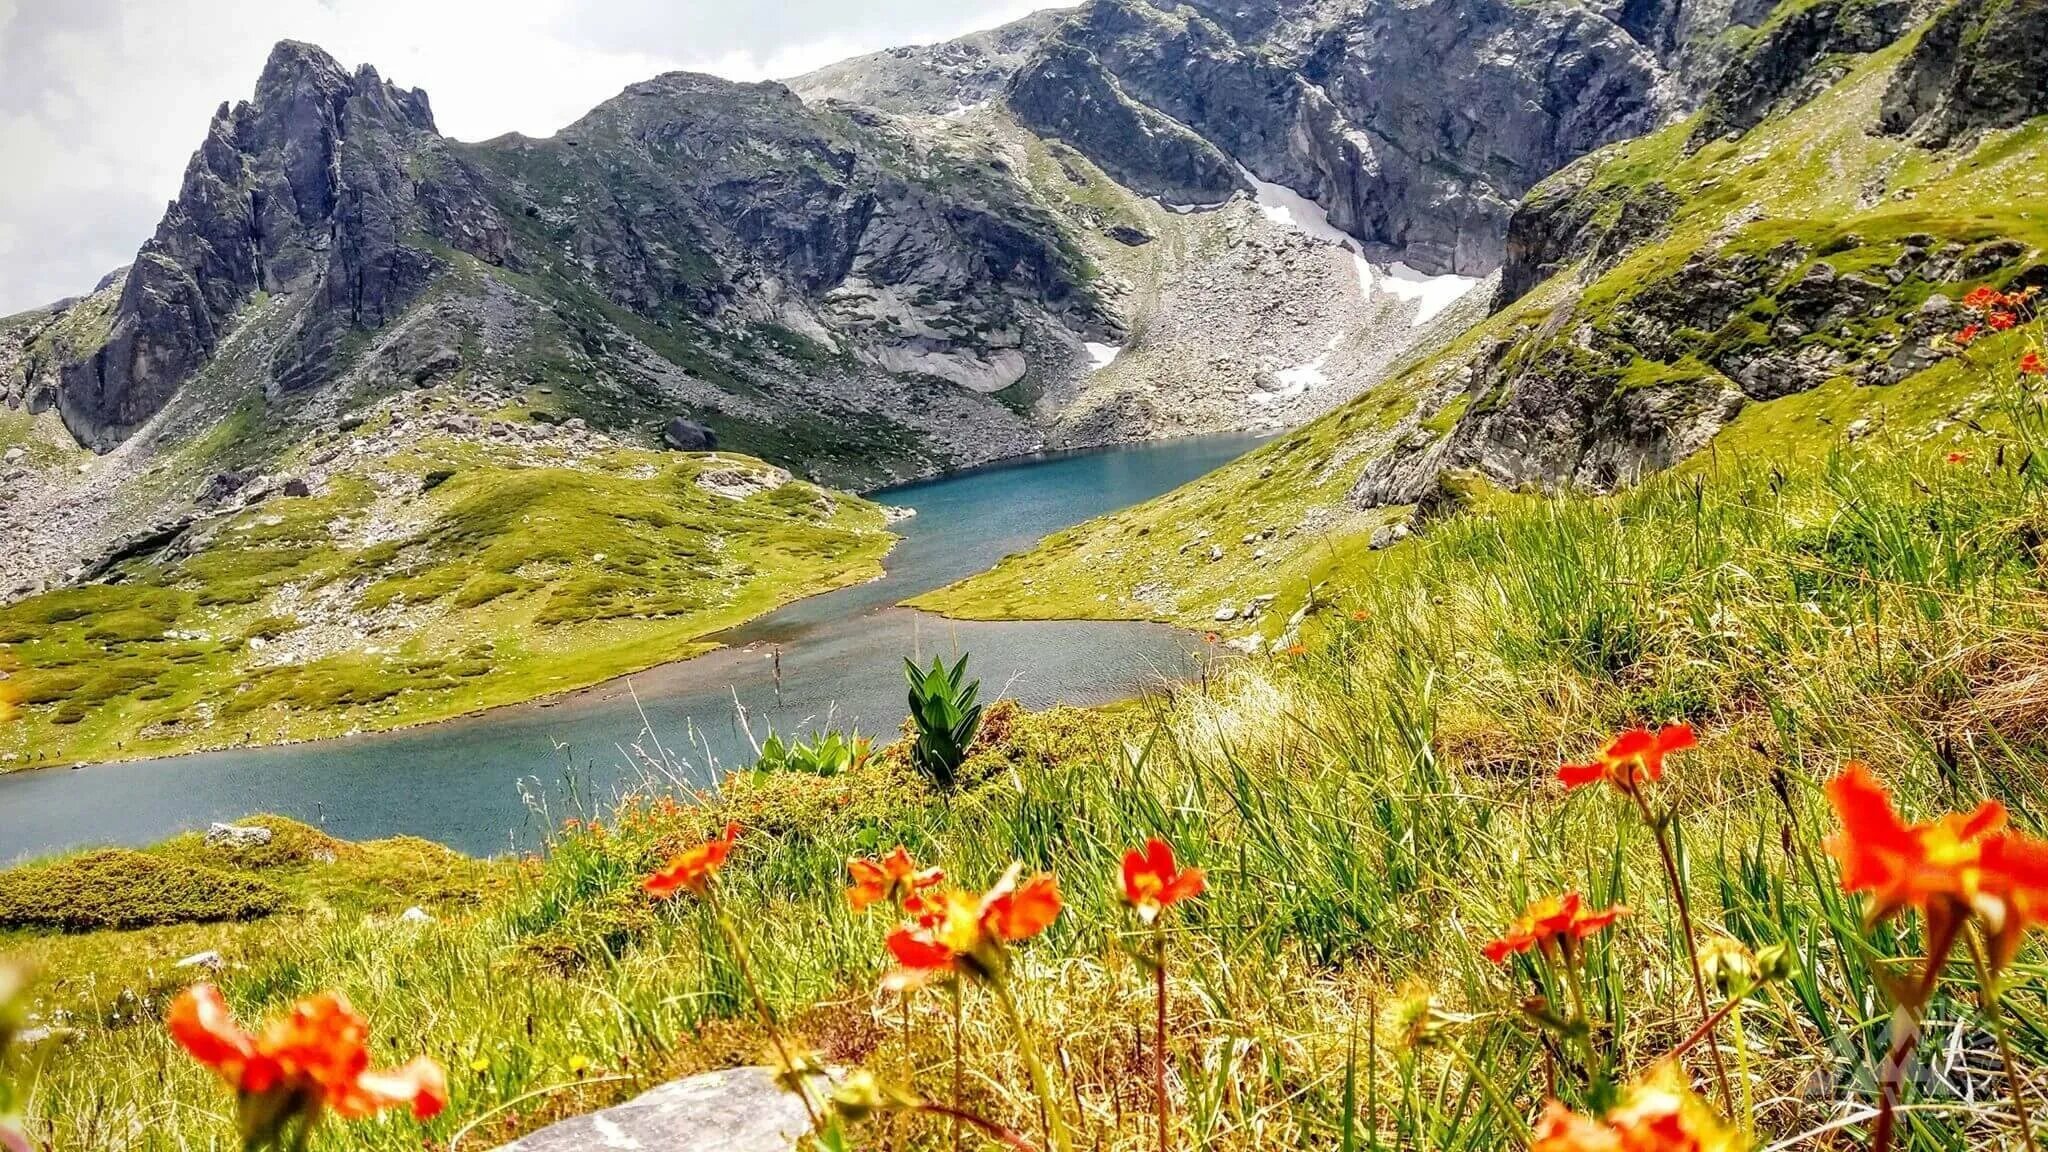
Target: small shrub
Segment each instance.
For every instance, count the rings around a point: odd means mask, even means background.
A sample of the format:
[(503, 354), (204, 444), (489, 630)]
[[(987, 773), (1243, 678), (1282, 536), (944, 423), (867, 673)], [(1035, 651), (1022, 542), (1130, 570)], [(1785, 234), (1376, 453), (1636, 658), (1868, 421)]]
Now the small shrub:
[(259, 880), (129, 850), (106, 850), (0, 873), (0, 928), (35, 928), (86, 931), (256, 919), (282, 910), (290, 903), (284, 891)]

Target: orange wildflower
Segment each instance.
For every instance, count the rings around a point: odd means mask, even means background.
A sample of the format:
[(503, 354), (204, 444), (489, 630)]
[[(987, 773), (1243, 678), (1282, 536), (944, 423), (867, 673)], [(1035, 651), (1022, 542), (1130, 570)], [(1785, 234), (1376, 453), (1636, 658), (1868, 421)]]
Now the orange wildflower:
[(1305, 655), (1307, 651), (1306, 645), (1301, 644), (1295, 644), (1285, 649), (1285, 655), (1291, 657), (1299, 657)]
[(917, 899), (917, 893), (941, 883), (945, 876), (938, 868), (920, 870), (902, 845), (888, 855), (876, 860), (857, 858), (848, 861), (848, 869), (853, 881), (846, 894), (849, 903), (857, 913), (875, 903), (887, 899), (902, 907)]
[(1888, 794), (1861, 762), (1851, 762), (1826, 785), (1827, 796), (1843, 826), (1840, 833), (1826, 840), (1825, 847), (1841, 863), (1841, 885), (1847, 893), (1869, 893), (1873, 896), (1872, 920), (1882, 920), (1909, 906), (1929, 916), (1938, 915), (1937, 905), (1946, 902), (1968, 904), (1982, 888), (1984, 841), (2005, 827), (2006, 813), (2002, 805), (1992, 800), (1968, 815), (1951, 813), (1934, 822), (1908, 825), (1899, 817)]
[(1199, 896), (1206, 888), (1205, 874), (1199, 869), (1178, 870), (1172, 847), (1161, 839), (1151, 838), (1143, 849), (1127, 852), (1123, 860), (1122, 875), (1124, 899), (1138, 914), (1143, 924), (1152, 924), (1164, 909), (1181, 901)]
[(1981, 285), (1964, 296), (1961, 304), (1966, 308), (1977, 311), (1984, 311), (2004, 305), (2008, 300), (2001, 292), (1987, 285)]
[(1660, 1064), (1648, 1077), (1631, 1086), (1620, 1103), (1601, 1119), (1575, 1113), (1556, 1100), (1550, 1102), (1534, 1131), (1529, 1152), (1730, 1152), (1743, 1146), (1743, 1140), (1694, 1093), (1670, 1064)]
[(2008, 830), (2006, 809), (1996, 801), (1986, 801), (1970, 814), (1949, 813), (1934, 821), (1908, 824), (1897, 813), (1891, 797), (1861, 762), (1851, 762), (1825, 786), (1843, 828), (1824, 845), (1840, 864), (1843, 891), (1872, 895), (1871, 920), (1881, 921), (1911, 907), (1928, 921), (1932, 957), (1938, 959), (1963, 919), (1975, 913), (1991, 936), (1994, 966), (2002, 968), (2014, 955), (2026, 930), (2048, 923), (2048, 843)]
[(740, 832), (740, 826), (734, 821), (727, 825), (720, 836), (684, 851), (643, 882), (643, 890), (658, 899), (667, 899), (686, 889), (701, 895), (706, 893), (711, 876), (723, 867)]
[(2048, 374), (2048, 364), (2044, 364), (2043, 359), (2039, 352), (2030, 350), (2023, 356), (2018, 367), (2020, 373), (2026, 375), (2039, 375)]
[(259, 1034), (248, 1032), (235, 1023), (217, 986), (201, 983), (186, 990), (173, 1002), (165, 1023), (174, 1040), (198, 1062), (211, 1069), (237, 1094), (245, 1138), (258, 1147), (277, 1139), (290, 1124), (310, 1125), (327, 1112), (345, 1119), (363, 1119), (403, 1106), (423, 1121), (439, 1114), (447, 1104), (446, 1077), (439, 1066), (423, 1056), (396, 1070), (372, 1071), (367, 1047), (368, 1025), (339, 994), (325, 993), (299, 1001), (288, 1014), (268, 1023)]
[(1487, 943), (1482, 952), (1493, 963), (1504, 964), (1509, 956), (1541, 948), (1547, 955), (1555, 947), (1569, 963), (1574, 946), (1609, 926), (1629, 910), (1619, 905), (1599, 911), (1585, 911), (1581, 895), (1574, 892), (1544, 898), (1529, 905), (1503, 936)]
[(2012, 329), (2017, 323), (2016, 317), (2012, 313), (2002, 310), (1989, 313), (1986, 322), (1993, 331), (2006, 331)]
[(1644, 783), (1661, 780), (1664, 759), (1668, 754), (1697, 747), (1697, 736), (1690, 724), (1679, 724), (1656, 729), (1636, 728), (1614, 737), (1591, 763), (1562, 765), (1557, 776), (1568, 788), (1575, 789), (1605, 779), (1623, 793), (1632, 793)]
[(1969, 462), (1970, 457), (1969, 453), (1962, 451), (1951, 451), (1945, 458), (1947, 464), (1952, 465), (1958, 465)]
[(1980, 324), (1972, 322), (1956, 333), (1954, 340), (1959, 346), (1968, 347), (1982, 335), (1983, 330)]
[(901, 967), (914, 973), (931, 973), (949, 969), (980, 978), (999, 977), (1007, 968), (1007, 945), (1039, 935), (1056, 919), (1063, 907), (1054, 876), (1045, 872), (1020, 881), (1021, 866), (1013, 866), (996, 885), (980, 897), (955, 890), (920, 899), (914, 923), (898, 929), (887, 938), (888, 949)]
[(1364, 610), (1355, 610), (1350, 614), (1350, 618), (1355, 622), (1364, 622), (1370, 619), (1370, 613)]

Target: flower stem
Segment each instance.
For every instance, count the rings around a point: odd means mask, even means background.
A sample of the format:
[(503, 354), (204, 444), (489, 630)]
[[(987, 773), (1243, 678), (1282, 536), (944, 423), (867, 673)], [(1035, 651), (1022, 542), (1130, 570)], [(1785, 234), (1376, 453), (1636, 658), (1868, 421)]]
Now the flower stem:
[(2023, 1082), (2012, 1050), (2007, 1026), (2000, 1006), (2001, 992), (1998, 975), (1991, 971), (1980, 940), (1973, 934), (1971, 938), (1972, 952), (1979, 976), (1981, 998), (1985, 1014), (1990, 1023), (1997, 1043), (2022, 1139), (2026, 1152), (2040, 1152), (2034, 1136), (2031, 1111), (2026, 1099)]
[(1628, 791), (1652, 831), (1677, 908), (1691, 975), (1714, 1069), (1724, 1105), (1732, 1108), (1735, 1100), (1726, 1068), (1717, 1043), (1713, 1042), (1712, 1035), (1717, 1018), (1710, 1008), (1706, 986), (1698, 955), (1698, 942), (1691, 915), (1689, 901), (1669, 838), (1667, 826), (1656, 819), (1640, 790), (1631, 787)]
[[(956, 976), (951, 982), (952, 1018), (952, 1033), (951, 1106), (956, 1111), (963, 1107), (963, 1076), (964, 990), (960, 978)], [(955, 1115), (951, 1128), (951, 1142), (952, 1152), (959, 1152), (961, 1137), (960, 1119)]]
[(1167, 1050), (1168, 981), (1166, 964), (1167, 948), (1163, 927), (1155, 926), (1155, 963), (1154, 968), (1156, 995), (1154, 1050), (1154, 1073), (1159, 1152), (1168, 1152), (1171, 1112), (1167, 1083)]
[(791, 1054), (782, 1037), (776, 1016), (762, 992), (753, 970), (750, 955), (743, 940), (718, 899), (712, 886), (707, 882), (702, 892), (752, 999), (771, 1046), (780, 1065), (779, 1072), (789, 1077), (804, 1107), (813, 1133), (823, 1133), (822, 1122), (811, 1098), (809, 1088), (801, 1079)]
[(1730, 1013), (1730, 1023), (1736, 1049), (1737, 1073), (1741, 1095), (1741, 1132), (1754, 1143), (1754, 1111), (1752, 1095), (1751, 1076), (1741, 998), (1732, 1000), (1733, 1009)]
[(1555, 958), (1557, 967), (1562, 973), (1574, 1015), (1574, 1032), (1589, 1082), (1596, 1081), (1606, 1074), (1605, 1063), (1601, 1058), (1594, 1043), (1592, 1027), (1582, 978), (1576, 957), (1561, 948), (1556, 950)]
[(990, 978), (988, 984), (1011, 1027), (1037, 1096), (1048, 1142), (1056, 1152), (1071, 1152), (1071, 1140), (1045, 1065), (1039, 1055), (1031, 1030), (1023, 1018), (1004, 977), (999, 975)]
[(1530, 1135), (1526, 1121), (1510, 1107), (1492, 1078), (1485, 1073), (1460, 1043), (1453, 1040), (1447, 1043), (1451, 1053), (1464, 1069), (1468, 1077), (1477, 1083), (1486, 1099), (1493, 1108), (1515, 1132), (1515, 1142), (1519, 1144), (1527, 1141)]
[(980, 1130), (996, 1141), (1020, 1152), (1039, 1152), (1038, 1148), (1017, 1132), (999, 1123), (957, 1107), (924, 1102), (916, 1106), (916, 1111), (926, 1114), (948, 1118), (957, 1133), (960, 1124), (965, 1123)]

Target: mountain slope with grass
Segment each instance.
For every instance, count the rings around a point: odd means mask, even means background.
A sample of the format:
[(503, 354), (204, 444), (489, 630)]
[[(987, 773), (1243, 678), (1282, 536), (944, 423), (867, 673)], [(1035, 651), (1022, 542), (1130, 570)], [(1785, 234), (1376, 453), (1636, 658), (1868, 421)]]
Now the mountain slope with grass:
[[(1158, 835), (1207, 875), (1207, 894), (1171, 910), (1165, 1024), (1174, 1148), (1421, 1144), (1456, 1150), (1522, 1148), (1548, 1094), (1587, 1112), (1614, 1098), (1596, 1069), (1635, 1078), (1700, 1028), (1687, 931), (1713, 950), (1711, 1004), (1743, 1006), (1718, 1025), (1728, 1093), (1697, 1043), (1677, 1062), (1686, 1082), (1758, 1147), (1817, 1148), (1868, 1126), (1890, 1018), (1884, 975), (1912, 968), (1927, 948), (1913, 915), (1872, 929), (1822, 844), (1838, 825), (1820, 784), (1860, 757), (1916, 819), (1998, 798), (2026, 830), (2048, 816), (2041, 720), (2042, 488), (2020, 459), (2041, 444), (2038, 418), (1938, 445), (1863, 439), (1812, 470), (1730, 460), (1600, 497), (1511, 496), (1446, 517), (1343, 594), (1291, 655), (1218, 661), (1201, 681), (1111, 712), (1030, 714), (994, 705), (950, 796), (915, 772), (907, 740), (826, 778), (767, 766), (733, 773), (714, 794), (677, 798), (664, 789), (565, 827), (496, 894), (403, 930), (348, 908), (297, 933), (250, 938), (196, 926), (11, 937), (9, 948), (64, 973), (90, 963), (104, 1010), (85, 1012), (74, 985), (47, 985), (28, 1005), (35, 1022), (71, 1029), (48, 1044), (27, 1130), (59, 1147), (158, 1148), (216, 1140), (225, 1096), (155, 1023), (182, 980), (160, 975), (172, 951), (222, 944), (230, 1004), (251, 1022), (316, 989), (342, 990), (373, 1024), (380, 1062), (424, 1054), (450, 1070), (450, 1104), (443, 1118), (330, 1127), (319, 1146), (397, 1150), (453, 1136), (505, 1138), (693, 1071), (759, 1061), (767, 1043), (717, 918), (734, 923), (787, 1042), (1035, 1134), (1039, 1105), (1001, 1004), (979, 985), (965, 999), (963, 1089), (951, 1095), (951, 1008), (942, 988), (900, 994), (884, 939), (900, 917), (847, 905), (847, 861), (902, 845), (970, 891), (990, 885), (1015, 861), (1056, 874), (1064, 906), (1047, 932), (1009, 946), (1008, 987), (1047, 1061), (1078, 1147), (1151, 1148), (1152, 935), (1122, 904), (1120, 853)], [(1960, 957), (1926, 1009), (1933, 1023), (1893, 1147), (1930, 1151), (1995, 1145), (2013, 1124), (1969, 960)], [(1645, 721), (1694, 725), (1700, 748), (1671, 755), (1646, 797), (1663, 822), (1651, 827), (1607, 786), (1567, 793), (1557, 765), (1590, 758), (1608, 733)], [(1568, 976), (1551, 953), (1484, 955), (1531, 900), (1566, 891), (1630, 912), (1585, 940)], [(742, 827), (715, 885), (722, 914), (691, 895), (654, 902), (641, 880), (730, 821)], [(2016, 1068), (2043, 1068), (2036, 943), (2009, 970), (2003, 1009)], [(944, 1145), (944, 1122), (893, 1110), (851, 1129), (856, 1147)], [(1658, 827), (1681, 859), (1689, 931), (1659, 865)], [(1590, 1055), (1565, 1023), (1590, 1021)]]
[[(2017, 359), (2017, 340), (1997, 333), (1965, 352), (1940, 340), (1969, 321), (1958, 300), (1979, 282), (2017, 289), (2048, 283), (2048, 221), (2038, 208), (2048, 177), (2038, 58), (2021, 76), (2007, 71), (2038, 11), (1962, 4), (1863, 55), (1817, 51), (1800, 91), (1744, 132), (1703, 132), (1715, 111), (1588, 157), (1535, 190), (1511, 223), (1496, 311), (1432, 356), (1414, 357), (1343, 408), (1178, 493), (1058, 535), (988, 574), (923, 598), (920, 605), (966, 616), (1088, 615), (1220, 622), (1226, 608), (1240, 621), (1255, 596), (1278, 596), (1262, 630), (1274, 639), (1319, 582), (1464, 504), (1515, 490), (1607, 491), (1672, 466), (1696, 470), (1730, 458), (1812, 462), (1839, 444), (1871, 436), (1905, 442), (1950, 442), (1971, 435), (1993, 404), (1982, 365)], [(1784, 11), (1760, 32), (1753, 53), (1774, 59), (1779, 36), (1812, 13)]]
[(580, 437), (574, 430), (496, 447), (409, 432), (419, 412), (390, 408), (343, 462), (331, 440), (292, 450), (307, 469), (273, 496), (213, 510), (181, 526), (173, 539), (141, 541), (142, 557), (118, 558), (93, 582), (0, 606), (0, 690), (24, 708), (0, 733), (0, 765), (8, 767), (123, 759), (402, 727), (571, 690), (706, 650), (703, 638), (798, 597), (877, 577), (892, 540), (880, 507), (800, 481), (755, 459), (723, 453), (667, 455)]

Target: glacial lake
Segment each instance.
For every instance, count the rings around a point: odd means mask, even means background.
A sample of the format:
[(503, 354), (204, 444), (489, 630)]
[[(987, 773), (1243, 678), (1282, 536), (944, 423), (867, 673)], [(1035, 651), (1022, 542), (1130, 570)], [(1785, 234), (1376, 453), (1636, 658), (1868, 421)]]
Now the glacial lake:
[(678, 782), (698, 787), (752, 758), (740, 711), (756, 737), (833, 727), (892, 737), (906, 712), (902, 657), (968, 654), (986, 700), (1011, 697), (1028, 707), (1109, 702), (1190, 674), (1200, 656), (1200, 638), (1158, 625), (1090, 622), (956, 622), (894, 605), (978, 571), (1062, 528), (1151, 498), (1215, 469), (1261, 442), (1257, 437), (1224, 435), (1031, 458), (874, 494), (880, 502), (914, 509), (880, 580), (793, 603), (718, 638), (727, 648), (539, 705), (523, 705), (420, 728), (313, 743), (0, 776), (0, 863), (95, 844), (140, 845), (256, 812), (275, 812), (315, 824), (346, 840), (418, 835), (475, 855), (532, 847), (542, 825), (602, 803), (644, 778), (633, 748), (660, 749), (684, 766)]

